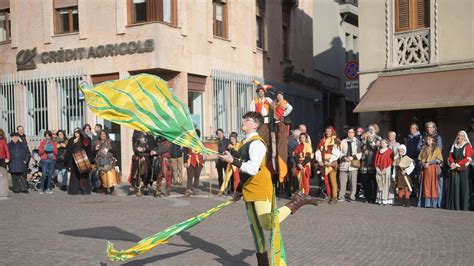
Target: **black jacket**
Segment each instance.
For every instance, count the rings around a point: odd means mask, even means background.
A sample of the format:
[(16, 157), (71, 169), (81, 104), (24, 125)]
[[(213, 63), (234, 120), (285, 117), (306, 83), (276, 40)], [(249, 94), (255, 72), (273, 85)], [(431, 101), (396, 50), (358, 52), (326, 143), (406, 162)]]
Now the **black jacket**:
[(10, 173), (22, 173), (26, 172), (28, 168), (27, 167), (30, 157), (30, 153), (28, 148), (26, 144), (23, 142), (17, 141), (19, 142), (15, 143), (12, 140), (9, 144), (10, 157), (9, 168)]

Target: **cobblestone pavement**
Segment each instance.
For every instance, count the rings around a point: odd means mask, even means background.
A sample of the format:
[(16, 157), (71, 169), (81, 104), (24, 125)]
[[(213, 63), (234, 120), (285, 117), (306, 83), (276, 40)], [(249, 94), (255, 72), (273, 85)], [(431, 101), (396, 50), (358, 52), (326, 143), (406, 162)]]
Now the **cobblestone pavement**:
[[(57, 191), (53, 194), (40, 195), (36, 192), (12, 195), (9, 199), (0, 201), (0, 265), (113, 265), (117, 264), (107, 260), (105, 252), (106, 240), (110, 240), (120, 249), (128, 248), (143, 237), (153, 234), (171, 225), (185, 220), (219, 204), (224, 199), (201, 196), (186, 198), (175, 192), (168, 198), (124, 196), (104, 196), (95, 194), (90, 196), (69, 196), (62, 192)], [(474, 265), (474, 213), (442, 210), (381, 206), (357, 202), (349, 203), (342, 202), (335, 205), (322, 204), (318, 207), (304, 207), (281, 224), (289, 265), (452, 265)], [(243, 204), (241, 201), (224, 209), (219, 213), (200, 224), (177, 236), (169, 242), (125, 264), (130, 265), (257, 265)], [(286, 201), (282, 199), (278, 202), (281, 207)]]

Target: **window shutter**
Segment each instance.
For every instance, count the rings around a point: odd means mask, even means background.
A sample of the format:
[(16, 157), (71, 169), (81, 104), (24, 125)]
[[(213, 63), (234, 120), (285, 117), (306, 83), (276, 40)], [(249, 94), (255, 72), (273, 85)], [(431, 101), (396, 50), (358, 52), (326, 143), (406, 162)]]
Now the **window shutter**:
[(147, 22), (152, 21), (156, 21), (156, 13), (157, 5), (156, 0), (147, 0), (146, 3), (146, 15), (147, 19), (146, 20)]
[(430, 27), (430, 1), (428, 0), (416, 0), (416, 28), (426, 28)]
[(409, 0), (397, 0), (396, 3), (396, 31), (408, 30), (410, 28), (409, 17), (410, 8), (409, 7)]

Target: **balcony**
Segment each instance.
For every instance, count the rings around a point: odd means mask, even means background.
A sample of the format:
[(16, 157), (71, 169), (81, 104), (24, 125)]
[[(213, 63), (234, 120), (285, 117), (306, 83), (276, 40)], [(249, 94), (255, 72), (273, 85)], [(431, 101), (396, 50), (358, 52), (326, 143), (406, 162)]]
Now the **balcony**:
[(340, 0), (340, 14), (343, 20), (344, 21), (357, 27), (358, 25), (358, 0)]
[(426, 64), (430, 63), (430, 29), (415, 30), (407, 32), (397, 33), (394, 34), (393, 43), (393, 66), (397, 67), (413, 65), (419, 65)]

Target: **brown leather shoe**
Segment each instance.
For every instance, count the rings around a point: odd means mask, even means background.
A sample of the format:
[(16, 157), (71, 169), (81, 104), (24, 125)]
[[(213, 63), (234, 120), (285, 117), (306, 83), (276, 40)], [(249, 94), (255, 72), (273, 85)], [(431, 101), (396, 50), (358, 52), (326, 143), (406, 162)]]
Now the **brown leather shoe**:
[(337, 202), (337, 198), (331, 198), (329, 202), (329, 204), (336, 204)]
[(262, 252), (264, 253), (256, 253), (258, 264), (258, 266), (268, 266), (269, 264), (268, 255), (267, 257), (267, 252)]
[(294, 214), (301, 206), (309, 204), (316, 206), (318, 206), (319, 203), (316, 198), (309, 196), (304, 195), (302, 192), (297, 192), (293, 194), (293, 195), (290, 202), (289, 202), (285, 205), (290, 209), (292, 214)]

